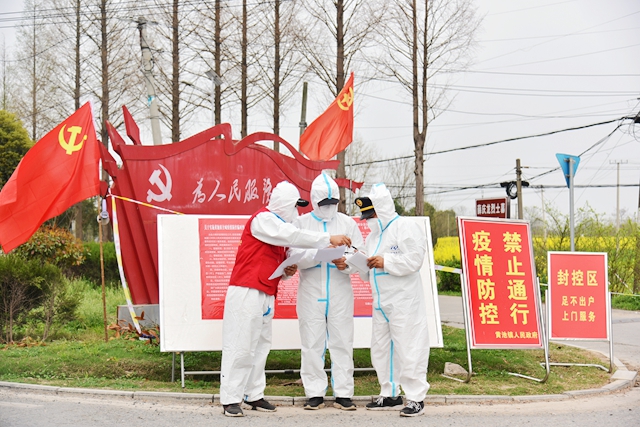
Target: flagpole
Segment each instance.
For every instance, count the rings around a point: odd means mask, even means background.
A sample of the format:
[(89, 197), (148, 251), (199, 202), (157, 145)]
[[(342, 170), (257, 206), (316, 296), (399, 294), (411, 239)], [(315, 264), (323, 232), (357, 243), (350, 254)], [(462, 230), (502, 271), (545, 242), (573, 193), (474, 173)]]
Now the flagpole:
[(106, 301), (105, 281), (104, 266), (103, 240), (103, 234), (102, 230), (103, 224), (101, 220), (103, 218), (99, 215), (99, 227), (98, 225), (99, 233), (100, 255), (101, 278), (102, 296), (103, 313), (104, 335), (105, 339), (105, 343), (108, 342), (107, 322)]

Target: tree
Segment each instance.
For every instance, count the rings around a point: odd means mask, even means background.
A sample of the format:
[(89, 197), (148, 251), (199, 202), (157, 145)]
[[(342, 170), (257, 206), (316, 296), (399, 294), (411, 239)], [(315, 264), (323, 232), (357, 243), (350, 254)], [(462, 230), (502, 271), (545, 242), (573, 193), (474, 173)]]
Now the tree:
[[(380, 22), (384, 8), (382, 4), (369, 0), (312, 0), (305, 3), (312, 20), (309, 24), (310, 31), (313, 36), (305, 39), (306, 45), (304, 51), (312, 71), (325, 83), (335, 98), (345, 85), (347, 75), (349, 70), (357, 71), (356, 60), (373, 40), (373, 30)], [(336, 155), (340, 163), (337, 170), (337, 178), (345, 178), (345, 155), (344, 151)], [(345, 189), (341, 187), (339, 211), (345, 212)], [(327, 52), (336, 57), (333, 62)], [(329, 47), (332, 42), (335, 49)]]
[(17, 52), (15, 60), (10, 71), (13, 76), (11, 99), (12, 106), (28, 128), (31, 139), (36, 141), (57, 124), (60, 118), (57, 108), (61, 98), (60, 87), (55, 84), (57, 72), (56, 66), (58, 60), (55, 49), (60, 40), (59, 34), (49, 26), (42, 12), (47, 6), (44, 0), (26, 0), (23, 20), (16, 34)]
[[(446, 74), (451, 70), (464, 68), (467, 64), (479, 22), (472, 4), (472, 0), (459, 0), (455, 1), (443, 0), (394, 0), (389, 4), (383, 25), (378, 26), (381, 45), (385, 46), (388, 55), (374, 59), (375, 66), (385, 75), (398, 81), (411, 94), (415, 167), (415, 203), (417, 215), (423, 215), (424, 197), (424, 159), (428, 125), (438, 114), (448, 107)], [(437, 78), (441, 78), (437, 86), (432, 83)]]
[(189, 67), (197, 56), (191, 46), (195, 29), (197, 25), (192, 19), (199, 15), (192, 11), (192, 4), (188, 4), (183, 0), (171, 0), (170, 5), (165, 1), (155, 0), (157, 11), (149, 18), (160, 23), (149, 28), (150, 42), (159, 47), (154, 54), (154, 61), (158, 75), (156, 79), (160, 118), (162, 122), (170, 131), (170, 138), (173, 143), (181, 140), (183, 124), (191, 118), (199, 103), (192, 101), (193, 94), (182, 90), (185, 86), (182, 76), (189, 75), (195, 71), (197, 67)]
[(3, 187), (11, 176), (22, 158), (33, 144), (26, 130), (19, 119), (13, 114), (5, 110), (0, 110), (0, 187)]
[[(212, 76), (215, 80), (212, 88), (213, 94), (213, 124), (221, 124), (223, 107), (227, 107), (232, 101), (232, 86), (226, 82), (232, 82), (237, 74), (237, 62), (232, 51), (233, 40), (232, 36), (236, 30), (234, 17), (225, 3), (220, 0), (216, 0), (212, 2), (202, 2), (194, 19), (194, 31), (193, 50), (196, 54), (198, 60), (194, 60), (188, 72), (192, 73), (193, 82), (183, 82), (188, 88), (197, 89), (199, 81), (206, 78), (206, 87), (211, 87)], [(197, 93), (187, 91), (191, 96), (185, 101), (189, 104), (199, 107), (212, 104), (211, 93), (200, 89)], [(209, 71), (209, 78), (204, 77)]]
[[(267, 3), (260, 24), (264, 29), (260, 43), (264, 48), (269, 61), (263, 61), (260, 67), (262, 86), (271, 90), (266, 90), (267, 97), (271, 103), (271, 111), (274, 134), (280, 135), (280, 120), (286, 104), (290, 101), (295, 93), (296, 85), (301, 81), (306, 69), (302, 67), (302, 56), (301, 52), (303, 39), (308, 36), (305, 32), (305, 28), (299, 20), (300, 6), (299, 1), (289, 1), (275, 0), (273, 4)], [(274, 150), (279, 151), (279, 143), (274, 141)], [(273, 45), (273, 50), (267, 49)]]

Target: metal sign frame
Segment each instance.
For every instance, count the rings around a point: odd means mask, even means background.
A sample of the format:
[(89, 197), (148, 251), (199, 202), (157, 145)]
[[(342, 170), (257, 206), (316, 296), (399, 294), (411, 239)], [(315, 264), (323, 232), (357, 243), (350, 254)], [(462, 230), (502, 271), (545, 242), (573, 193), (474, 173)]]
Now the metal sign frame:
[[(461, 275), (463, 311), (467, 344), (467, 352), (469, 368), (466, 380), (462, 380), (448, 376), (445, 377), (466, 383), (470, 381), (472, 374), (472, 364), (471, 349), (543, 349), (545, 356), (545, 375), (542, 379), (522, 374), (509, 372), (509, 375), (517, 376), (535, 381), (543, 384), (548, 379), (550, 372), (548, 340), (546, 336), (543, 320), (545, 316), (542, 309), (540, 287), (538, 282), (534, 280), (534, 302), (537, 315), (537, 325), (539, 332), (541, 345), (533, 347), (529, 346), (483, 345), (479, 347), (473, 344), (472, 331), (472, 322), (470, 318), (470, 296), (468, 293), (467, 278), (465, 274), (465, 268), (467, 264), (466, 255), (463, 245), (464, 237), (462, 234), (464, 229), (463, 225), (463, 221), (486, 222), (517, 223), (526, 225), (530, 232), (530, 225), (528, 221), (521, 220), (469, 217), (458, 217), (458, 227), (460, 239), (462, 268)], [(536, 277), (533, 256), (532, 240), (529, 239), (530, 251), (530, 260), (532, 268), (532, 281)]]
[(613, 363), (614, 355), (613, 348), (612, 325), (611, 292), (609, 291), (608, 268), (608, 253), (548, 251), (547, 256), (547, 264), (548, 288), (545, 292), (547, 327), (547, 338), (550, 342), (553, 329), (552, 313), (553, 307), (551, 296), (552, 290), (551, 259), (554, 254), (568, 254), (578, 256), (587, 255), (602, 255), (604, 258), (604, 265), (605, 283), (606, 289), (604, 293), (606, 314), (607, 318), (605, 327), (607, 332), (607, 339), (602, 339), (575, 337), (555, 337), (554, 340), (569, 341), (609, 342), (609, 369), (599, 364), (588, 364), (574, 363), (554, 362), (550, 364), (553, 366), (571, 366), (594, 367), (598, 368), (610, 373), (613, 373)]

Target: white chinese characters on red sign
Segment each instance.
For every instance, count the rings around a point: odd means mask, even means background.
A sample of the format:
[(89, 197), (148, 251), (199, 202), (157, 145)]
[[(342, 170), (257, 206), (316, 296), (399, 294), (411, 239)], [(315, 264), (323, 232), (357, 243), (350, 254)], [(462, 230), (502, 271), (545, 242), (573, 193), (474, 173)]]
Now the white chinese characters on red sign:
[(484, 199), (476, 200), (476, 215), (479, 217), (509, 218), (510, 204), (509, 199), (505, 198), (498, 198), (496, 199)]

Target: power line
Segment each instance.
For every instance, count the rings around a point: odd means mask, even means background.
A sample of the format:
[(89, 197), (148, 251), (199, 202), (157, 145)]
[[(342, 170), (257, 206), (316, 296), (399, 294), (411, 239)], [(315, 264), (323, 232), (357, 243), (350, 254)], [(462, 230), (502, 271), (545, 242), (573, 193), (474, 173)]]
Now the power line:
[[(486, 143), (454, 148), (426, 153), (425, 156), (429, 156), (457, 151), (461, 151), (475, 148), (479, 148), (509, 142), (545, 136), (548, 136), (564, 132), (585, 129), (592, 127), (608, 124), (629, 119), (633, 120), (635, 117), (622, 117), (602, 122), (557, 130), (549, 132), (525, 136), (510, 138)], [(411, 154), (410, 156), (404, 156), (386, 159), (377, 160), (352, 164), (352, 166), (356, 166), (375, 163), (390, 162), (388, 161), (402, 160), (414, 158)], [(620, 127), (619, 124), (612, 133)]]

